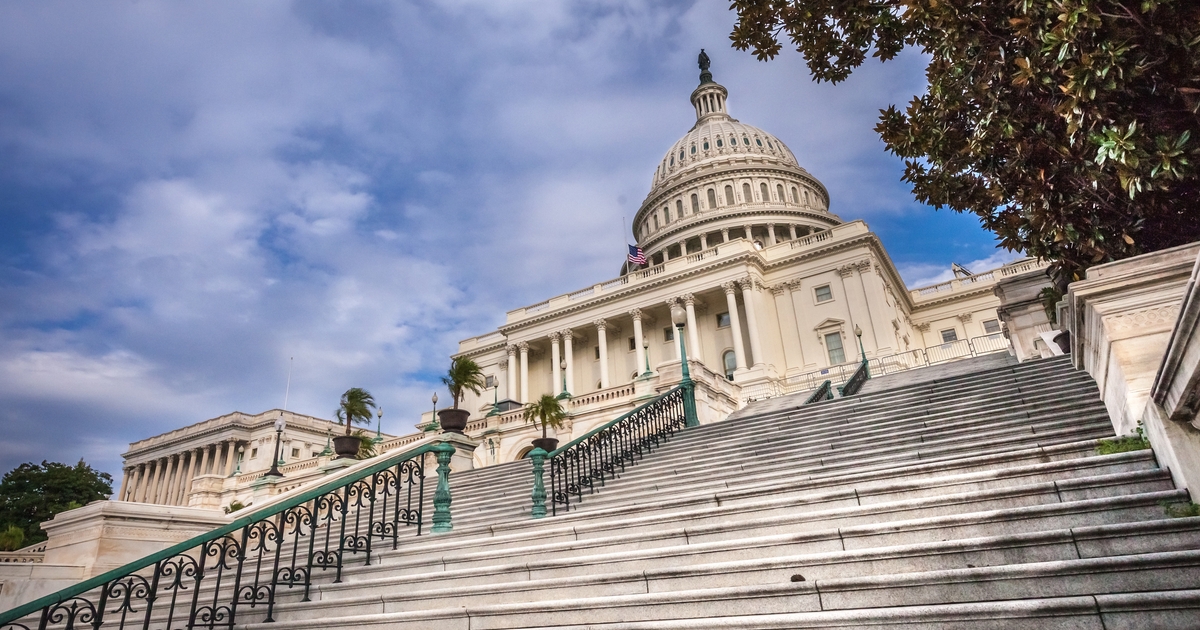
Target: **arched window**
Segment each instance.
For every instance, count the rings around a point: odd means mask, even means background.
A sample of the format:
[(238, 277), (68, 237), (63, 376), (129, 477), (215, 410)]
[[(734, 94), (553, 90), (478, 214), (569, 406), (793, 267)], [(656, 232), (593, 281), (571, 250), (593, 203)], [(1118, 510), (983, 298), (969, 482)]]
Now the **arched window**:
[(690, 148), (690, 153), (694, 155), (696, 152), (696, 148), (693, 144)]
[(760, 138), (756, 138), (755, 141), (757, 145), (757, 146), (762, 147), (763, 145), (762, 141)]
[(793, 203), (799, 203), (799, 198), (797, 190), (797, 188), (793, 186), (791, 189)]
[(752, 195), (750, 186), (748, 183), (743, 183), (743, 201), (746, 203), (753, 202)]
[(721, 138), (717, 138), (716, 140), (716, 144), (718, 148), (721, 148), (723, 146), (723, 142)]
[(777, 184), (777, 196), (779, 201), (782, 202), (786, 201), (786, 199), (783, 186), (781, 184)]
[(734, 381), (734, 373), (736, 369), (736, 356), (733, 350), (727, 350), (722, 357), (722, 362), (724, 367), (725, 377), (730, 381)]
[(682, 200), (676, 200), (676, 215), (678, 218), (682, 218), (684, 214), (683, 205)]
[(760, 183), (760, 190), (762, 201), (766, 202), (770, 200), (768, 187), (766, 183)]
[(806, 189), (804, 192), (804, 197), (805, 203), (807, 206), (810, 202), (809, 191)]
[(735, 204), (734, 195), (732, 187), (727, 184), (724, 189), (725, 190), (726, 204), (731, 206)]
[(707, 139), (703, 142), (703, 150), (708, 151), (710, 147)]
[(707, 190), (707, 199), (709, 209), (717, 207), (716, 197), (714, 189), (711, 188)]
[(700, 212), (698, 197), (696, 194), (691, 194), (690, 198), (691, 202), (692, 213), (694, 214)]
[(669, 165), (673, 167), (675, 162), (674, 159), (673, 155), (670, 159), (669, 164)]
[(683, 162), (685, 158), (685, 154), (683, 150), (681, 150), (679, 156), (680, 163), (682, 163)]
[(669, 206), (664, 206), (664, 212), (663, 210), (664, 220), (664, 224), (669, 224), (671, 220), (671, 215), (670, 211)]
[(656, 230), (660, 228), (659, 219), (657, 214), (654, 214), (653, 217), (654, 227)]

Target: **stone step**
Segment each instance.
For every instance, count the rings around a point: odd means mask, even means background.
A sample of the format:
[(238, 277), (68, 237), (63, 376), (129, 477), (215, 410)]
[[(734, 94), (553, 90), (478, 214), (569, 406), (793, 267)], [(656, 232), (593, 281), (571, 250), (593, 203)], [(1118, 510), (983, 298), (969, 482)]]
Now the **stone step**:
[(856, 578), (792, 581), (775, 584), (645, 592), (654, 585), (638, 584), (641, 590), (631, 593), (543, 600), (530, 592), (528, 601), (500, 604), (482, 604), (403, 611), (410, 602), (380, 595), (358, 605), (359, 614), (331, 618), (326, 616), (289, 621), (289, 628), (315, 627), (313, 621), (342, 628), (377, 626), (382, 622), (391, 628), (420, 628), (434, 620), (441, 627), (458, 625), (447, 614), (465, 614), (471, 630), (609, 624), (636, 621), (698, 620), (748, 615), (917, 606), (1040, 598), (1123, 594), (1129, 586), (1136, 591), (1159, 592), (1200, 580), (1200, 551), (1181, 551), (1112, 558), (1085, 559)]

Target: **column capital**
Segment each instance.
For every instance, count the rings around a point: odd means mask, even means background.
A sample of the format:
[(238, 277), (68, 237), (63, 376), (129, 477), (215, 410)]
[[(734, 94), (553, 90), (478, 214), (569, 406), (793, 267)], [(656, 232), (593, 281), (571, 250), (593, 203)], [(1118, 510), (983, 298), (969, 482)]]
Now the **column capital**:
[(499, 361), (497, 364), (499, 370), (506, 371), (507, 371), (508, 367), (507, 361)]
[(523, 353), (528, 353), (530, 347), (528, 342), (522, 341), (516, 344), (517, 349)]
[(694, 306), (697, 302), (697, 301), (693, 293), (686, 293), (679, 297), (685, 306)]
[(508, 344), (506, 347), (506, 351), (509, 357), (515, 357), (518, 351), (517, 345), (513, 344)]
[(721, 287), (727, 295), (733, 295), (738, 287), (737, 283), (733, 281), (728, 281), (721, 284)]
[(572, 329), (565, 329), (559, 332), (564, 341), (570, 340), (573, 341), (581, 336), (576, 334)]
[(852, 263), (855, 268), (860, 274), (868, 272), (871, 268), (872, 264), (870, 259), (865, 259)]
[(757, 289), (760, 284), (755, 277), (748, 276), (738, 280), (737, 283), (743, 291), (752, 291)]
[(681, 298), (675, 297), (671, 297), (665, 300), (665, 304), (669, 307), (673, 307), (679, 304)]
[(552, 342), (557, 343), (561, 340), (561, 333), (556, 331), (548, 334), (548, 337)]
[(609, 323), (604, 318), (599, 318), (592, 322), (598, 331), (606, 331), (609, 327)]
[(634, 308), (630, 310), (629, 309), (628, 313), (634, 321), (641, 321), (643, 317), (643, 314), (640, 308)]
[(841, 277), (846, 278), (852, 276), (854, 271), (855, 266), (852, 264), (848, 264), (842, 266), (837, 269), (837, 271)]

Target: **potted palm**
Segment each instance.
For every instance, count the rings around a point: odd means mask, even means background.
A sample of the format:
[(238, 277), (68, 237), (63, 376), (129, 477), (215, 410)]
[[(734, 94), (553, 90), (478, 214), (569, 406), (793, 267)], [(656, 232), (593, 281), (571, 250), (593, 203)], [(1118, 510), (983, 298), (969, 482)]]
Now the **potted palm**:
[(339, 406), (335, 413), (338, 422), (346, 425), (345, 434), (334, 438), (334, 450), (339, 459), (355, 458), (359, 452), (361, 440), (353, 434), (352, 427), (353, 423), (368, 424), (372, 417), (372, 412), (376, 405), (372, 395), (365, 389), (354, 387), (345, 391), (341, 398)]
[(446, 376), (441, 379), (450, 391), (453, 401), (453, 407), (438, 411), (438, 420), (442, 429), (447, 432), (462, 433), (466, 426), (469, 415), (469, 410), (459, 409), (459, 405), (468, 390), (478, 395), (485, 385), (485, 379), (482, 371), (478, 364), (468, 357), (459, 356), (452, 359), (451, 365)]
[(542, 437), (532, 441), (533, 445), (548, 452), (554, 451), (557, 447), (559, 440), (547, 436), (547, 427), (552, 427), (557, 430), (562, 429), (567, 415), (566, 410), (562, 407), (560, 399), (550, 394), (544, 394), (537, 400), (526, 405), (524, 412), (524, 419), (529, 422), (533, 422), (535, 426), (540, 425)]

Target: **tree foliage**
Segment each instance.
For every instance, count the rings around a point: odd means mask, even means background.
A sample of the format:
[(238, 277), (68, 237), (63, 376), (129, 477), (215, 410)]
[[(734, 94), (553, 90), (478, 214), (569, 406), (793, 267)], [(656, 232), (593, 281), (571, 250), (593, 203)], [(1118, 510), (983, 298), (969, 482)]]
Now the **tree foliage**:
[(40, 528), (40, 523), (50, 520), (55, 514), (85, 505), (92, 501), (104, 499), (112, 493), (112, 477), (107, 473), (95, 471), (81, 459), (75, 466), (44, 461), (40, 464), (25, 463), (6, 473), (0, 481), (0, 529), (15, 526), (23, 530), (23, 544), (30, 545), (46, 540), (47, 536)]
[(335, 416), (339, 423), (346, 425), (346, 436), (352, 435), (352, 427), (353, 423), (368, 424), (372, 417), (372, 412), (376, 406), (373, 396), (365, 388), (353, 387), (345, 391), (341, 397), (339, 405), (335, 412)]
[(476, 394), (480, 394), (486, 383), (482, 370), (478, 364), (468, 357), (459, 356), (452, 359), (451, 365), (446, 376), (442, 377), (442, 382), (448, 387), (453, 399), (453, 408), (457, 409), (466, 391), (470, 391)]
[(544, 394), (536, 400), (526, 404), (524, 410), (523, 417), (527, 422), (531, 422), (540, 427), (543, 439), (547, 437), (547, 427), (552, 427), (556, 429), (561, 429), (567, 416), (567, 411), (563, 408), (560, 399), (550, 394)]
[(929, 54), (927, 93), (914, 98), (904, 111), (889, 106), (876, 128), (890, 151), (906, 160), (905, 176), (918, 201), (979, 216), (985, 228), (998, 235), (1002, 246), (1052, 261), (1061, 286), (1091, 265), (1200, 239), (1200, 170), (1200, 1), (1180, 0), (734, 0), (739, 19), (731, 36), (736, 49), (752, 49), (761, 61), (777, 56), (785, 37), (803, 54), (816, 81), (840, 82), (865, 61), (868, 53), (886, 62), (911, 45)]

